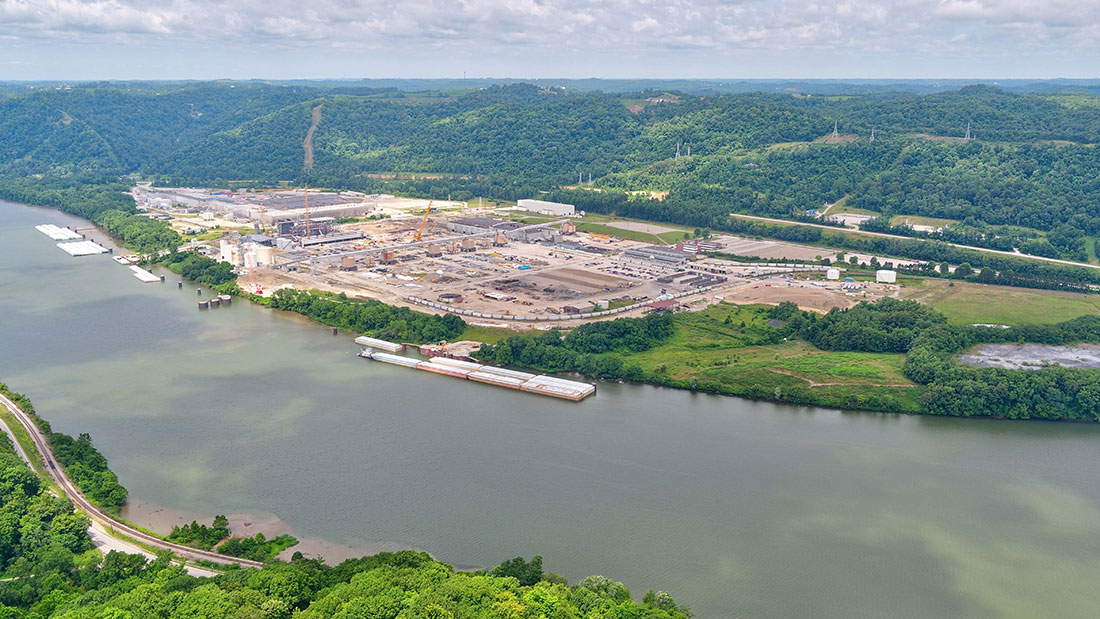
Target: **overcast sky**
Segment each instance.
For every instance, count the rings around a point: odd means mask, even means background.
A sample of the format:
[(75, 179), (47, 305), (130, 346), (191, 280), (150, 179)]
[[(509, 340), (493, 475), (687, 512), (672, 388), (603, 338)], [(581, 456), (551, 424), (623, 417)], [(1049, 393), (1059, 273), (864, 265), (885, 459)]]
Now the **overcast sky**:
[(791, 0), (278, 0), (0, 0), (0, 79), (74, 79), (386, 77), (534, 77), (892, 78), (923, 77), (997, 78), (1100, 77), (1100, 0), (850, 0), (806, 2)]

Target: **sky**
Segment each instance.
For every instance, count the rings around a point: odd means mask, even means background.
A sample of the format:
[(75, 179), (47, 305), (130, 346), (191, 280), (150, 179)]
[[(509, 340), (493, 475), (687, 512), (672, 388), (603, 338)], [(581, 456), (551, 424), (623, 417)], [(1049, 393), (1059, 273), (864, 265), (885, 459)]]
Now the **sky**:
[(371, 78), (383, 77), (638, 78), (1094, 78), (1100, 76), (1100, 0), (652, 0), (152, 0), (0, 0), (0, 80)]

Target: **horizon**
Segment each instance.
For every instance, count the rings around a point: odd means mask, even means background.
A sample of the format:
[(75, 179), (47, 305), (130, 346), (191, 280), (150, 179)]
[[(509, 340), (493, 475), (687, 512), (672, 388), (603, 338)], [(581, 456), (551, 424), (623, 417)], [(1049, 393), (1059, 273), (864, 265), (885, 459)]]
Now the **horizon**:
[(178, 79), (339, 79), (347, 75), (394, 76), (434, 79), (439, 75), (554, 75), (556, 79), (627, 79), (640, 74), (654, 80), (686, 72), (696, 75), (739, 75), (723, 79), (773, 79), (786, 75), (831, 75), (830, 79), (1054, 79), (1095, 79), (1100, 61), (1100, 3), (1065, 0), (840, 0), (834, 4), (805, 4), (792, 0), (747, 0), (732, 4), (715, 0), (655, 0), (651, 2), (564, 0), (470, 0), (460, 3), (400, 2), (396, 0), (318, 1), (305, 8), (285, 0), (257, 4), (209, 0), (178, 0), (164, 4), (141, 0), (10, 0), (0, 3), (0, 80), (154, 80), (168, 74)]

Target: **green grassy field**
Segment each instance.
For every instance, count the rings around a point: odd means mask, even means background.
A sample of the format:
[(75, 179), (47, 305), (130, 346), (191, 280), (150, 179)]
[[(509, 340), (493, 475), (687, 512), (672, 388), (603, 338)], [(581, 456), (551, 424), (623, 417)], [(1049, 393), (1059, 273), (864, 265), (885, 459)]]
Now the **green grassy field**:
[(922, 389), (900, 374), (905, 358), (902, 354), (888, 354), (821, 351), (800, 339), (760, 345), (772, 328), (767, 325), (766, 306), (740, 306), (722, 303), (695, 313), (678, 314), (675, 318), (676, 332), (669, 341), (651, 350), (626, 356), (626, 360), (638, 364), (660, 384), (713, 391), (725, 394), (767, 398), (827, 406), (917, 412)]
[(496, 344), (502, 339), (512, 335), (517, 335), (521, 333), (512, 329), (478, 326), (468, 324), (457, 340), (468, 340), (491, 344)]
[[(602, 224), (581, 221), (576, 224), (577, 230), (581, 232), (603, 234), (623, 239), (639, 241), (654, 244), (664, 245), (670, 243), (657, 235), (640, 231), (628, 230)], [(677, 232), (671, 233), (662, 233), (666, 236), (675, 235), (682, 241), (683, 233)]]
[(1100, 295), (1091, 295), (1051, 291), (1044, 291), (956, 282), (955, 286), (929, 284), (931, 289), (919, 292), (912, 297), (927, 303), (945, 315), (952, 324), (988, 323), (1013, 325), (1026, 324), (1052, 324), (1084, 315), (1100, 315)]

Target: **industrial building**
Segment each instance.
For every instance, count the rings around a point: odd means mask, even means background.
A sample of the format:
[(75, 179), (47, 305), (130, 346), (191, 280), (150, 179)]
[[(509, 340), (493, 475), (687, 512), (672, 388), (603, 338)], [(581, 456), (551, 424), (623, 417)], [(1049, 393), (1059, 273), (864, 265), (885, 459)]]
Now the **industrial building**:
[(524, 229), (526, 225), (516, 222), (480, 217), (462, 218), (448, 221), (446, 226), (449, 231), (459, 234), (481, 234), (493, 231), (503, 232), (507, 240), (527, 242), (543, 242), (553, 240), (553, 231), (546, 228)]
[(558, 203), (533, 199), (522, 199), (517, 201), (517, 207), (524, 210), (541, 214), (555, 216), (573, 216), (575, 213), (575, 206), (571, 204)]
[(689, 259), (690, 255), (673, 247), (668, 247), (653, 245), (643, 247), (630, 249), (624, 252), (624, 257), (635, 259), (672, 265), (681, 265), (686, 263)]

